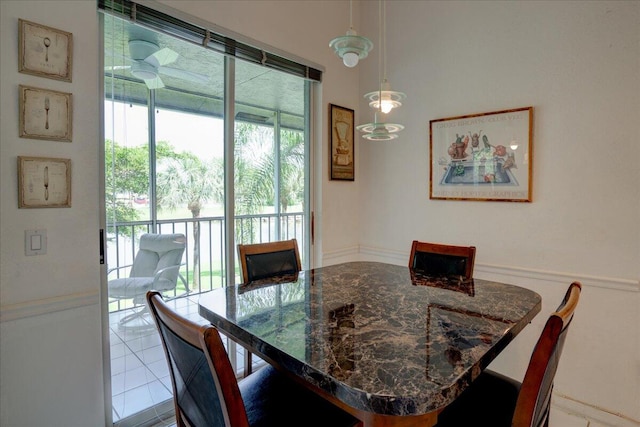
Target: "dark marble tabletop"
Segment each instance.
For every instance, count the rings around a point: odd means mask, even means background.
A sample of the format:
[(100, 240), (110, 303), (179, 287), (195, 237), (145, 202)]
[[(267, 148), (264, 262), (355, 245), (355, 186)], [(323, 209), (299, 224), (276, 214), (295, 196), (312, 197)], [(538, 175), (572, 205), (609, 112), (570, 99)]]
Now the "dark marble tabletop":
[(245, 345), (256, 354), (319, 387), (357, 410), (386, 415), (417, 415), (437, 411), (452, 401), (507, 345), (541, 310), (541, 296), (521, 287), (477, 279), (466, 282), (455, 278), (433, 278), (412, 271), (406, 267), (376, 262), (352, 262), (305, 271), (293, 277), (259, 282), (243, 287), (224, 288), (203, 295), (200, 300), (200, 314), (226, 334)]

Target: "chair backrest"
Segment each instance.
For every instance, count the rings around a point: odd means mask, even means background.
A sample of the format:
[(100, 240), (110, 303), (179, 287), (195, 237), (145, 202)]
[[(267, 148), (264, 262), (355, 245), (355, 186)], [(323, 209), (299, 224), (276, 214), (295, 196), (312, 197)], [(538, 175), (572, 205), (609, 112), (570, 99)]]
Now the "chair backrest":
[(253, 244), (238, 244), (237, 248), (241, 265), (242, 281), (245, 285), (253, 281), (288, 274), (293, 274), (301, 270), (301, 262), (296, 238), (290, 240)]
[[(139, 249), (131, 267), (130, 277), (152, 277), (161, 270), (181, 264), (186, 245), (186, 239), (184, 234), (177, 233), (171, 234), (153, 234), (147, 233), (140, 236)], [(161, 278), (175, 284), (177, 281), (179, 270), (174, 268), (165, 270), (161, 274)]]
[(471, 279), (473, 275), (476, 248), (473, 246), (460, 246), (434, 243), (424, 242), (413, 240), (409, 261), (409, 268), (422, 271), (429, 275), (438, 276), (456, 276)]
[(147, 304), (160, 334), (170, 372), (173, 390), (177, 427), (211, 426), (240, 427), (249, 426), (246, 411), (233, 369), (217, 329), (210, 325), (199, 325), (181, 316), (167, 306), (158, 292), (151, 291), (146, 294)]
[(512, 423), (512, 427), (538, 427), (548, 425), (549, 409), (554, 379), (568, 330), (581, 293), (581, 283), (573, 282), (569, 287), (562, 302), (555, 313), (551, 314), (533, 351), (518, 397)]

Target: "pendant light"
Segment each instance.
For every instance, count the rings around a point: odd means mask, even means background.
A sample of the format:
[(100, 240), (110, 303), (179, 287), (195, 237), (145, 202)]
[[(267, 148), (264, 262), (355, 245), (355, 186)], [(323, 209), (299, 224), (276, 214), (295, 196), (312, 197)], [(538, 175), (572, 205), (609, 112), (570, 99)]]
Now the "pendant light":
[(398, 138), (398, 132), (404, 129), (404, 125), (382, 122), (378, 122), (378, 112), (374, 116), (374, 121), (375, 122), (357, 126), (357, 130), (365, 133), (361, 136), (365, 139), (372, 141), (385, 141)]
[(332, 39), (329, 45), (343, 61), (344, 65), (350, 68), (354, 67), (358, 64), (359, 60), (367, 57), (369, 52), (373, 47), (373, 43), (367, 38), (362, 36), (358, 36), (352, 25), (352, 0), (350, 0), (350, 20), (349, 29), (344, 37), (342, 36)]
[(363, 96), (370, 101), (369, 104), (373, 109), (379, 109), (385, 114), (390, 112), (393, 108), (397, 108), (402, 105), (401, 101), (405, 99), (406, 95), (402, 92), (392, 91), (387, 78), (386, 51), (386, 1), (383, 7), (381, 0), (379, 5), (382, 9), (380, 13), (382, 22), (381, 26), (382, 38), (382, 46), (383, 66), (384, 74), (380, 90), (367, 93)]
[[(386, 109), (388, 104), (378, 102), (374, 105), (373, 101), (369, 104), (378, 111), (374, 114), (374, 122), (357, 126), (356, 130), (363, 132), (363, 138), (372, 141), (385, 141), (395, 139), (399, 136), (397, 133), (403, 130), (404, 126), (397, 124), (379, 121), (379, 117), (387, 113)], [(385, 84), (386, 78), (380, 82), (379, 90), (374, 92), (378, 100), (383, 99), (384, 92), (390, 92)], [(387, 50), (383, 48), (379, 58), (379, 77), (380, 79), (382, 64), (382, 54)], [(379, 1), (379, 20), (382, 21), (382, 0)], [(382, 40), (382, 22), (380, 25), (381, 29), (379, 33), (379, 39)], [(372, 94), (370, 93), (364, 96), (366, 97)], [(405, 99), (403, 93), (401, 99)]]

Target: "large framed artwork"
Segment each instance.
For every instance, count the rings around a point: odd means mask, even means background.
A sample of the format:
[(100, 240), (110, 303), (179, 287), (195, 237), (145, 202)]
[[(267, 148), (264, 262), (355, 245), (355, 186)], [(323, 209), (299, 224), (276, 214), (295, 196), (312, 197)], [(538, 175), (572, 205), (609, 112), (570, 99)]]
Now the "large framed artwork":
[(73, 38), (71, 33), (21, 19), (19, 19), (19, 72), (70, 82), (72, 81), (72, 62)]
[(533, 106), (515, 109), (430, 120), (430, 169), (429, 192), (430, 199), (526, 202), (532, 202), (532, 136)]
[(329, 121), (330, 127), (329, 131), (330, 139), (330, 180), (343, 180), (354, 181), (354, 110), (332, 104), (329, 104)]

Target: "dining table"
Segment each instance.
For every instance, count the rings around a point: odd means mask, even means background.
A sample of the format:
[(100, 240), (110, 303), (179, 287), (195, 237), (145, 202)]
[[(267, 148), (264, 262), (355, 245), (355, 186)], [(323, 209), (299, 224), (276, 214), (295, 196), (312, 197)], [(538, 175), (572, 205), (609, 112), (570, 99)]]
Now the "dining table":
[(458, 397), (541, 310), (541, 296), (520, 286), (488, 280), (453, 277), (434, 277), (407, 267), (388, 263), (363, 261), (330, 265), (242, 285), (224, 287), (202, 295), (199, 300), (199, 313), (222, 333), (311, 390), (360, 419), (364, 426), (435, 426), (439, 412)]

